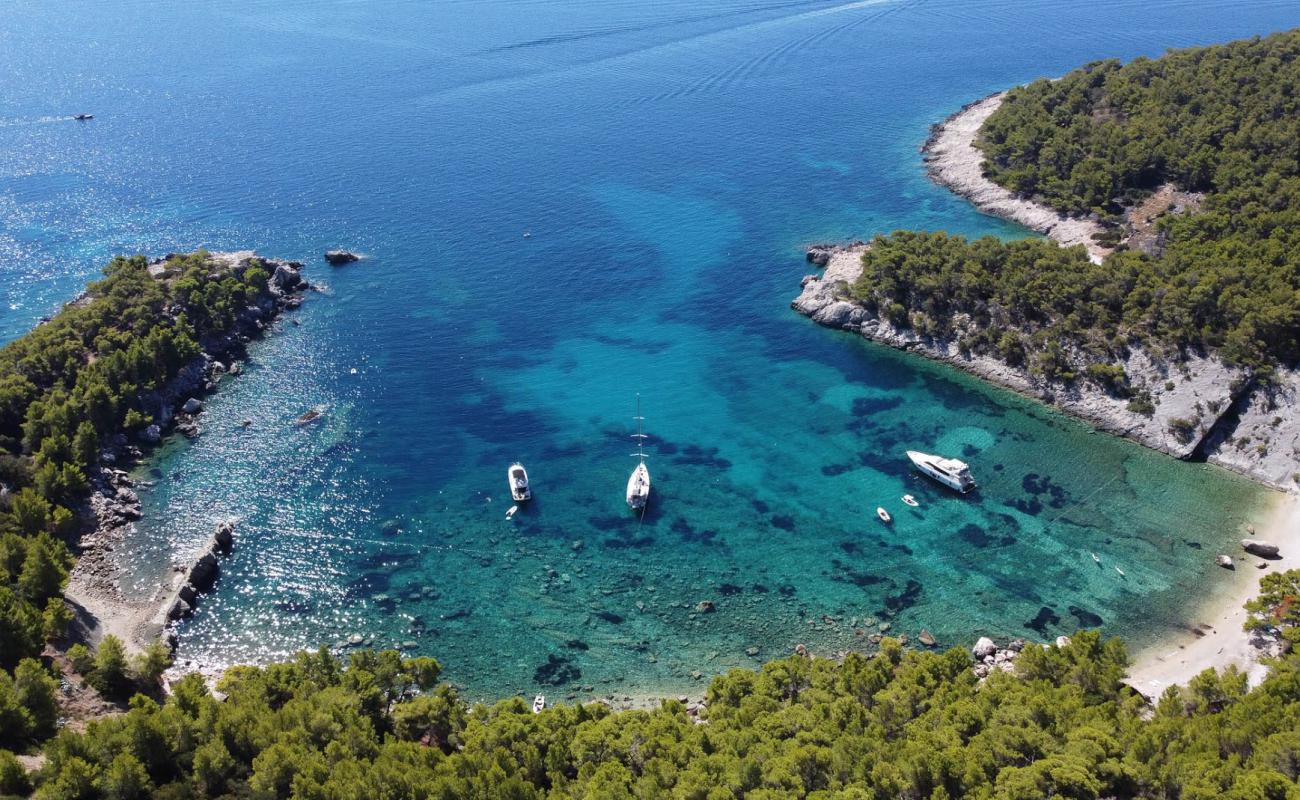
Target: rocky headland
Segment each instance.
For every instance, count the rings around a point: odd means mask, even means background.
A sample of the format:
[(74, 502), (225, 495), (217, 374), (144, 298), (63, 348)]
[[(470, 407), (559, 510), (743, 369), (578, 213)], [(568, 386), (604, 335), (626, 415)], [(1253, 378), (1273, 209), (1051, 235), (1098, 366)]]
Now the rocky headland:
[(1069, 217), (1041, 204), (1019, 197), (986, 177), (983, 169), (984, 155), (975, 145), (981, 125), (1002, 105), (1006, 92), (1001, 92), (969, 104), (934, 126), (921, 150), (931, 179), (968, 200), (985, 213), (1015, 222), (1047, 235), (1064, 246), (1083, 245), (1093, 260), (1098, 263), (1112, 251), (1095, 240), (1104, 230), (1096, 220), (1082, 217)]
[[(1278, 367), (1265, 381), (1245, 368), (1224, 363), (1213, 353), (1187, 352), (1172, 360), (1133, 346), (1121, 363), (1130, 382), (1130, 396), (1119, 396), (1109, 388), (1082, 378), (1068, 383), (1047, 380), (993, 356), (961, 352), (955, 339), (931, 337), (894, 325), (853, 300), (849, 290), (862, 273), (861, 256), (868, 244), (857, 242), (844, 245), (816, 245), (808, 250), (808, 261), (826, 269), (822, 275), (806, 275), (793, 308), (823, 325), (855, 332), (871, 340), (938, 360), (1020, 393), (1047, 402), (1104, 430), (1183, 459), (1201, 459), (1228, 468), (1266, 485), (1294, 493), (1300, 490), (1300, 371)], [(1082, 245), (1097, 262), (1111, 251), (1093, 239), (1103, 228), (1093, 219), (1066, 217), (1047, 207), (1013, 194), (982, 175), (983, 156), (975, 144), (981, 124), (1002, 104), (1003, 92), (970, 104), (934, 127), (923, 149), (929, 173), (939, 183), (968, 198), (983, 211), (1037, 229), (1065, 246)], [(1144, 249), (1162, 245), (1149, 224), (1156, 215), (1195, 209), (1198, 197), (1163, 187), (1151, 200), (1125, 214), (1124, 240)], [(1149, 398), (1150, 406), (1133, 405), (1132, 395)]]
[[(281, 312), (298, 307), (310, 285), (302, 278), (300, 263), (261, 257), (261, 266), (271, 274), (265, 292), (238, 314), (234, 326), (221, 335), (200, 338), (201, 353), (159, 389), (142, 398), (153, 422), (130, 436), (122, 432), (104, 443), (98, 470), (88, 476), (92, 493), (79, 511), (83, 532), (77, 544), (77, 560), (64, 595), (76, 613), (72, 632), (73, 638), (94, 644), (107, 634), (115, 635), (133, 652), (158, 639), (174, 646), (170, 625), (192, 613), (200, 595), (212, 589), (220, 570), (218, 558), (230, 552), (234, 542), (234, 524), (222, 521), (207, 544), (189, 559), (172, 565), (170, 579), (148, 596), (126, 596), (122, 590), (119, 567), (112, 555), (143, 513), (130, 470), (172, 430), (192, 438), (199, 435), (204, 395), (215, 391), (225, 375), (239, 375), (247, 344), (267, 332)], [(259, 256), (253, 251), (208, 253), (214, 275), (243, 272)], [(170, 255), (149, 263), (149, 274), (157, 280), (168, 280)]]

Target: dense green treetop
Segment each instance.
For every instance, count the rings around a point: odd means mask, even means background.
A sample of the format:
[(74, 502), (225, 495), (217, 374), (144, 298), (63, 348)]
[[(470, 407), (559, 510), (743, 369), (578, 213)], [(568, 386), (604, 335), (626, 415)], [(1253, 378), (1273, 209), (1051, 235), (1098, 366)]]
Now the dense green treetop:
[(113, 436), (152, 423), (148, 398), (200, 354), (200, 340), (229, 331), (243, 309), (266, 294), (269, 275), (258, 261), (233, 269), (217, 268), (204, 251), (172, 258), (156, 278), (143, 257), (115, 258), (82, 297), (27, 334), (0, 349), (0, 669), (13, 669), (23, 658), (37, 655), (45, 639), (59, 637), (71, 617), (59, 598), (73, 561), (63, 539), (75, 533), (72, 510), (84, 501), (99, 460), (101, 444)]
[[(1276, 364), (1291, 366), (1300, 358), (1300, 36), (1300, 30), (1225, 45), (1171, 52), (1159, 59), (1092, 63), (1055, 81), (1042, 80), (1013, 90), (981, 129), (979, 144), (987, 156), (986, 170), (994, 182), (1067, 212), (1093, 214), (1113, 223), (1120, 210), (1166, 182), (1205, 195), (1198, 211), (1166, 214), (1157, 221), (1164, 242), (1155, 256), (1120, 248), (1100, 266), (1090, 264), (1080, 248), (1065, 252), (1048, 242), (967, 241), (959, 237), (898, 233), (876, 241), (854, 294), (896, 323), (930, 333), (954, 333), (952, 314), (968, 314), (984, 331), (970, 331), (969, 349), (1027, 361), (1051, 378), (1070, 380), (1091, 365), (1112, 365), (1137, 343), (1172, 358), (1190, 349), (1215, 349), (1226, 361), (1250, 366), (1263, 379)], [(1094, 370), (1101, 383), (1122, 385), (1123, 377)]]
[(1120, 682), (1127, 661), (1123, 646), (1094, 632), (1078, 634), (1067, 647), (1025, 647), (1012, 674), (996, 672), (985, 682), (976, 681), (967, 652), (909, 652), (889, 638), (873, 658), (851, 653), (842, 663), (796, 656), (716, 677), (708, 688), (706, 721), (694, 720), (676, 700), (651, 711), (614, 712), (601, 705), (559, 706), (534, 715), (521, 697), (471, 709), (446, 685), (435, 686), (440, 668), (430, 659), (402, 660), (395, 651), (355, 653), (344, 663), (322, 651), (267, 668), (233, 668), (217, 685), (225, 699), (210, 694), (197, 674), (184, 677), (164, 706), (139, 696), (125, 715), (92, 722), (85, 734), (63, 731), (43, 748), (48, 760), (35, 779), (35, 798), (419, 798), (699, 798), (1006, 798), (1010, 799), (1135, 797), (1264, 800), (1300, 796), (1300, 658), (1282, 662), (1262, 686), (1248, 693), (1243, 674), (1205, 672), (1184, 688), (1170, 688), (1154, 707)]
[[(1114, 213), (1124, 203), (1167, 181), (1185, 190), (1208, 193), (1210, 218), (1185, 233), (1215, 232), (1215, 215), (1247, 210), (1244, 205), (1260, 203), (1253, 211), (1266, 215), (1295, 205), (1275, 200), (1294, 197), (1300, 169), (1300, 34), (1298, 30), (1221, 45), (1174, 51), (1156, 59), (1139, 58), (1125, 65), (1113, 60), (1091, 63), (1056, 80), (1042, 80), (1011, 90), (1000, 108), (982, 126), (978, 143), (987, 156), (990, 178), (1017, 192), (1036, 197), (1067, 213)], [(1264, 234), (1282, 220), (1259, 224), (1256, 234)]]

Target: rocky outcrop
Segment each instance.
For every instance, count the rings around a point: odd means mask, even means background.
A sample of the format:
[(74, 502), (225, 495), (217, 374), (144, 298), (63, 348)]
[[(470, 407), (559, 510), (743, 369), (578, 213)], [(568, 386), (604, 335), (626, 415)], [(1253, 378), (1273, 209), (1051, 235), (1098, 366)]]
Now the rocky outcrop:
[(972, 670), (978, 679), (983, 680), (995, 671), (1010, 672), (1014, 671), (1014, 661), (1026, 643), (1021, 639), (1012, 640), (1005, 648), (1000, 647), (991, 639), (987, 637), (981, 637), (972, 648), (973, 665)]
[(792, 307), (820, 324), (856, 333), (870, 340), (938, 360), (1025, 395), (1047, 402), (1102, 429), (1182, 459), (1203, 458), (1271, 486), (1296, 491), (1295, 475), (1300, 472), (1300, 413), (1296, 413), (1300, 390), (1300, 374), (1283, 369), (1270, 387), (1257, 387), (1246, 370), (1225, 364), (1213, 354), (1189, 354), (1178, 362), (1163, 360), (1136, 346), (1122, 363), (1134, 393), (1151, 397), (1150, 414), (1134, 410), (1129, 399), (1115, 396), (1106, 388), (1081, 379), (1069, 384), (1047, 381), (992, 356), (961, 352), (955, 339), (927, 337), (878, 317), (852, 298), (850, 288), (862, 273), (861, 257), (867, 246), (858, 244), (841, 247), (829, 257), (824, 274), (806, 276)]
[(360, 257), (352, 252), (342, 249), (328, 250), (324, 255), (325, 260), (331, 265), (336, 266), (344, 265), (358, 261)]
[[(272, 259), (259, 259), (260, 265), (271, 272), (266, 292), (239, 314), (231, 330), (221, 335), (200, 337), (201, 355), (179, 370), (165, 386), (139, 397), (141, 406), (154, 420), (134, 434), (135, 443), (124, 433), (108, 438), (100, 455), (100, 467), (87, 476), (92, 490), (84, 506), (77, 510), (82, 533), (77, 545), (78, 558), (65, 595), (79, 615), (73, 633), (80, 639), (94, 643), (106, 632), (116, 634), (134, 651), (160, 636), (173, 610), (189, 614), (202, 587), (211, 588), (219, 571), (214, 555), (230, 552), (233, 531), (219, 528), (204, 553), (214, 554), (210, 560), (201, 555), (176, 574), (172, 584), (157, 587), (153, 596), (136, 600), (124, 597), (118, 582), (118, 566), (111, 554), (142, 514), (130, 475), (124, 468), (138, 462), (173, 427), (191, 436), (198, 435), (197, 415), (202, 411), (202, 395), (215, 389), (224, 374), (237, 374), (237, 359), (244, 357), (246, 343), (263, 334), (282, 311), (300, 306), (303, 291), (311, 287), (301, 276), (301, 263)], [(254, 251), (209, 253), (214, 274), (246, 271), (258, 257)], [(166, 257), (150, 262), (149, 272), (157, 280), (173, 277)]]
[(1278, 545), (1265, 541), (1253, 539), (1241, 539), (1241, 547), (1247, 552), (1263, 558), (1275, 559), (1280, 557), (1280, 549)]
[(922, 150), (931, 179), (971, 201), (980, 210), (1021, 224), (1047, 235), (1064, 246), (1083, 245), (1097, 264), (1112, 250), (1097, 243), (1093, 237), (1103, 231), (1102, 225), (1092, 219), (1065, 216), (1048, 207), (1020, 197), (985, 177), (983, 168), (984, 156), (975, 145), (981, 126), (1001, 105), (1007, 93), (1001, 92), (967, 105), (932, 128), (931, 133)]
[(202, 595), (212, 592), (220, 576), (220, 557), (231, 554), (234, 544), (234, 525), (229, 522), (218, 523), (212, 536), (189, 565), (178, 567), (170, 595), (162, 605), (159, 617), (155, 618), (155, 624), (162, 627), (188, 617), (194, 612)]

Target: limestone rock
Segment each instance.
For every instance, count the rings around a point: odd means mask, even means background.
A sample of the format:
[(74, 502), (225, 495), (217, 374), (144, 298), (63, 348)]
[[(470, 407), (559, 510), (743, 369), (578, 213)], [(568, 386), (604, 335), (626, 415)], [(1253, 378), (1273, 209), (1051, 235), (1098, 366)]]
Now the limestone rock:
[(1225, 554), (1221, 554), (1216, 557), (1216, 562), (1219, 566), (1230, 570), (1235, 569), (1235, 565), (1231, 557)]
[(1241, 542), (1243, 549), (1252, 554), (1264, 558), (1276, 558), (1280, 557), (1279, 547), (1275, 544), (1261, 540), (1251, 539), (1242, 539)]
[(343, 265), (355, 262), (359, 260), (359, 256), (349, 251), (341, 249), (336, 249), (327, 251), (324, 256), (325, 260), (330, 264), (336, 266)]
[(192, 397), (186, 400), (182, 408), (184, 413), (192, 415), (199, 413), (203, 407), (202, 401), (197, 398)]
[(975, 658), (980, 659), (993, 655), (998, 650), (996, 645), (989, 637), (980, 637), (972, 648), (971, 652)]
[(214, 552), (222, 554), (229, 554), (233, 548), (233, 539), (234, 527), (232, 523), (228, 522), (223, 522), (218, 524), (214, 533), (213, 544), (212, 548)]
[(213, 553), (209, 552), (203, 555), (190, 570), (189, 581), (197, 591), (204, 593), (210, 591), (215, 584), (220, 570), (216, 557)]
[(1068, 647), (1071, 643), (1070, 637), (1062, 635), (1056, 638), (1055, 643), (1058, 648), (1063, 648)]
[(918, 636), (918, 640), (924, 645), (928, 647), (932, 647), (936, 645), (937, 642), (934, 636), (927, 630), (923, 629)]

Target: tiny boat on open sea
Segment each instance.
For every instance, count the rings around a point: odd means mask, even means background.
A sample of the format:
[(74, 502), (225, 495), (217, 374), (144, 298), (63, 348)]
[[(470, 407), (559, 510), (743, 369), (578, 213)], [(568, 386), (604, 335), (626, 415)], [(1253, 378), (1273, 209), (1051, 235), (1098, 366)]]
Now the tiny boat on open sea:
[(892, 518), (890, 514), (882, 507), (878, 507), (876, 510), (877, 515), (881, 520), (883, 522), (888, 523), (892, 522)]
[(908, 494), (902, 496), (902, 502), (911, 507), (918, 507), (919, 503), (912, 495)]

